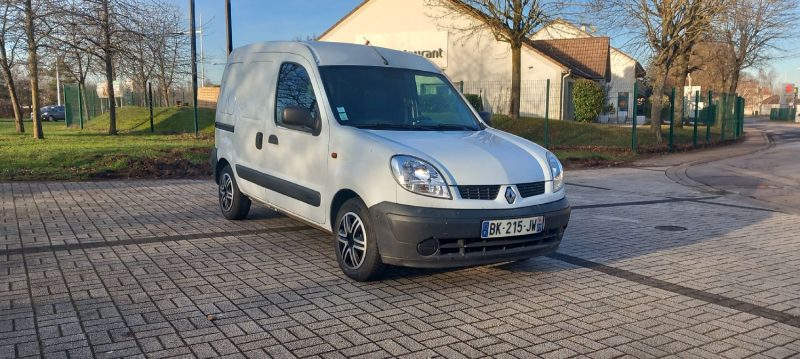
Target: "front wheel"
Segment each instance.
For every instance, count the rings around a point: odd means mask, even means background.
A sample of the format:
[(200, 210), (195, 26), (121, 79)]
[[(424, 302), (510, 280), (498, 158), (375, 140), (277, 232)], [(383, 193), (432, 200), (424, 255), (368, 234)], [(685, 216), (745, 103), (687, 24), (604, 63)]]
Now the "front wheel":
[(367, 281), (377, 279), (382, 273), (385, 266), (381, 259), (377, 245), (377, 239), (374, 232), (366, 205), (359, 198), (354, 198), (345, 202), (338, 211), (334, 236), (337, 260), (342, 271), (349, 277), (357, 281)]
[(230, 166), (226, 165), (219, 176), (219, 202), (220, 208), (224, 217), (230, 220), (240, 220), (246, 218), (251, 206), (251, 200), (241, 193), (236, 183), (234, 174)]
[(47, 119), (48, 122), (53, 122), (55, 120), (53, 116), (48, 116)]

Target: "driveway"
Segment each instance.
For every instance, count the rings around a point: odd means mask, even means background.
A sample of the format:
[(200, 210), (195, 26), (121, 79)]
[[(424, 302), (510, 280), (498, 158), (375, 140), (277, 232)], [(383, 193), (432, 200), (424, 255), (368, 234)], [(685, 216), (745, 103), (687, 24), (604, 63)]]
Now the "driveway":
[(557, 254), (527, 261), (454, 270), (391, 269), (384, 281), (354, 283), (339, 273), (329, 235), (263, 208), (255, 208), (244, 222), (225, 221), (217, 211), (215, 183), (204, 180), (113, 181), (70, 183), (0, 183), (0, 357), (289, 357), (445, 357), (658, 357), (669, 355), (711, 357), (788, 357), (800, 354), (800, 216), (759, 202), (743, 202), (731, 189), (721, 193), (679, 184), (664, 174), (668, 167), (654, 163), (640, 167), (567, 172), (568, 192), (575, 211), (563, 242)]

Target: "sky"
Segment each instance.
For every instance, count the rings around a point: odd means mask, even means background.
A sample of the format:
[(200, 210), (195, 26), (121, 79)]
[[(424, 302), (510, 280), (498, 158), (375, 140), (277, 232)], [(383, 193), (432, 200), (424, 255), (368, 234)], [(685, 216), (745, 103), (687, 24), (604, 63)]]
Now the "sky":
[[(304, 39), (310, 36), (319, 35), (357, 6), (363, 0), (232, 0), (233, 46), (237, 47), (256, 42), (264, 41)], [(203, 41), (206, 78), (213, 83), (219, 83), (226, 55), (225, 46), (225, 29), (224, 0), (195, 0), (197, 21), (199, 25), (201, 14), (204, 31)], [(793, 54), (784, 54), (785, 58), (773, 62), (772, 66), (778, 74), (778, 81), (800, 84), (800, 49), (794, 49)], [(182, 7), (188, 16), (188, 0), (170, 0)], [(623, 47), (624, 42), (612, 38), (612, 46)]]
[[(361, 3), (361, 0), (231, 0), (231, 10), (234, 48), (256, 42), (282, 40), (305, 39), (310, 36), (319, 35)], [(225, 21), (224, 0), (195, 0), (196, 21), (199, 27), (201, 14), (205, 33), (203, 40), (206, 76), (212, 83), (219, 83), (222, 73), (226, 56)], [(171, 0), (184, 10), (188, 19), (189, 0)], [(199, 42), (198, 38), (198, 59), (200, 56)], [(201, 72), (200, 63), (197, 70)]]

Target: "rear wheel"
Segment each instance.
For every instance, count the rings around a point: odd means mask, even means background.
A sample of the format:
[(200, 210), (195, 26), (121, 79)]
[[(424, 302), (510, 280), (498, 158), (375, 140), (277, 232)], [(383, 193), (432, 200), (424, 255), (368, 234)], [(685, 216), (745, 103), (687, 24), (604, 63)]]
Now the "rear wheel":
[(382, 273), (385, 267), (381, 259), (377, 245), (377, 242), (366, 205), (358, 198), (354, 198), (345, 202), (338, 211), (334, 236), (337, 260), (342, 271), (349, 277), (357, 281), (367, 281), (377, 279)]
[(241, 193), (236, 183), (234, 174), (230, 166), (226, 165), (219, 175), (219, 202), (220, 208), (224, 217), (230, 220), (240, 220), (246, 218), (251, 206), (251, 200)]

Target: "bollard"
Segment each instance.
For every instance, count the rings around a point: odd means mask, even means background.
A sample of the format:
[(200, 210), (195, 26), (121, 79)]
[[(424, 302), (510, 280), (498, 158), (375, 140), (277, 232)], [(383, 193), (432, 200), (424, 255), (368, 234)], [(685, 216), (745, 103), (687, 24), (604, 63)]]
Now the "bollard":
[(545, 116), (544, 139), (544, 147), (549, 148), (549, 106), (550, 84), (550, 79), (546, 79), (546, 87)]
[(711, 118), (712, 106), (712, 91), (708, 91), (708, 101), (706, 104), (707, 111), (706, 114), (706, 144), (710, 144), (710, 137), (711, 131), (710, 133), (711, 124), (712, 116)]
[(149, 110), (150, 130), (152, 134), (154, 131), (154, 126), (153, 105), (153, 98), (152, 87), (152, 83), (148, 81), (148, 104)]
[(632, 152), (636, 152), (638, 148), (637, 131), (637, 116), (638, 118), (637, 106), (638, 100), (637, 102), (638, 88), (638, 82), (634, 82), (633, 99), (633, 117), (631, 139), (631, 148)]
[[(673, 87), (671, 92), (670, 99), (670, 110), (669, 141), (669, 152), (673, 151), (674, 141), (674, 117), (675, 97), (675, 88)], [(660, 127), (658, 130), (660, 131)]]
[(693, 148), (697, 148), (698, 144), (697, 143), (698, 132), (699, 110), (699, 91), (696, 91), (695, 96), (695, 111), (693, 127)]

